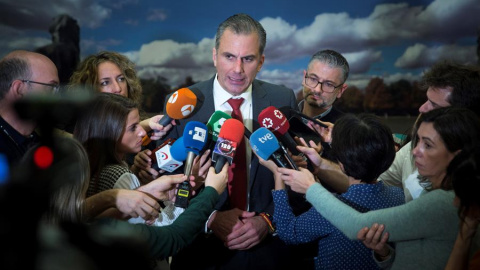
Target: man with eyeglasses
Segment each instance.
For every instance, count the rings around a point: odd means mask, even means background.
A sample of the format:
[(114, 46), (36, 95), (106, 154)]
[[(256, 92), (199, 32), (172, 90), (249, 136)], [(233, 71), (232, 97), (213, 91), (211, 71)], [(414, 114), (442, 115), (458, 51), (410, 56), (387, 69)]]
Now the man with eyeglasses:
[(316, 119), (326, 122), (334, 123), (343, 113), (334, 107), (333, 104), (338, 97), (339, 99), (347, 88), (346, 82), (349, 72), (349, 65), (346, 59), (338, 52), (331, 50), (322, 50), (314, 54), (310, 60), (306, 71), (304, 71), (304, 77), (302, 83), (302, 90), (304, 99), (299, 104), (299, 110), (304, 114)]
[(22, 158), (26, 151), (38, 141), (38, 136), (34, 131), (36, 127), (36, 123), (22, 119), (17, 114), (14, 107), (15, 102), (26, 95), (57, 92), (59, 87), (59, 80), (56, 65), (48, 58), (40, 54), (32, 52), (18, 50), (10, 53), (0, 60), (0, 153), (6, 156), (9, 164), (13, 165)]

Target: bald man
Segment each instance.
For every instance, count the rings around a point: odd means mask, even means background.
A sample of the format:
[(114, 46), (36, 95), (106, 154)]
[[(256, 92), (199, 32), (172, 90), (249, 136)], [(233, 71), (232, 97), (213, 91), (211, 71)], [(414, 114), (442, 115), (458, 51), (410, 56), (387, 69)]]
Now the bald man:
[(21, 159), (27, 150), (38, 141), (38, 136), (34, 131), (36, 127), (36, 123), (22, 119), (18, 115), (13, 106), (16, 101), (25, 96), (34, 93), (46, 93), (58, 91), (59, 80), (56, 66), (50, 59), (43, 55), (37, 53), (25, 51), (13, 51), (0, 60), (0, 153), (6, 156), (10, 165), (14, 165), (17, 161)]

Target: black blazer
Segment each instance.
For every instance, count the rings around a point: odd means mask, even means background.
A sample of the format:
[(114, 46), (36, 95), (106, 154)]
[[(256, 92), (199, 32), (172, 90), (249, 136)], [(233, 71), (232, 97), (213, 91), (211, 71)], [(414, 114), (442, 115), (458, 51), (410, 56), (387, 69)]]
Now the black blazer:
[[(273, 215), (273, 203), (271, 191), (274, 187), (274, 182), (272, 173), (266, 168), (260, 165), (256, 156), (252, 153), (252, 158), (250, 170), (250, 175), (249, 190), (250, 194), (248, 203), (249, 205), (249, 211), (260, 212), (267, 212)], [(252, 86), (253, 132), (259, 128), (260, 126), (257, 120), (260, 112), (268, 106), (274, 106), (278, 108), (286, 106), (296, 108), (296, 101), (294, 93), (291, 89), (258, 80), (254, 80)], [(189, 89), (193, 91), (197, 96), (197, 106), (192, 114), (189, 118), (178, 121), (167, 137), (177, 138), (183, 135), (183, 131), (186, 123), (190, 121), (197, 121), (206, 123), (210, 117), (215, 111), (213, 93), (213, 88), (214, 76), (209, 80), (192, 85)], [(225, 191), (221, 196), (216, 208), (219, 210), (226, 210), (230, 209), (228, 198), (228, 192)]]

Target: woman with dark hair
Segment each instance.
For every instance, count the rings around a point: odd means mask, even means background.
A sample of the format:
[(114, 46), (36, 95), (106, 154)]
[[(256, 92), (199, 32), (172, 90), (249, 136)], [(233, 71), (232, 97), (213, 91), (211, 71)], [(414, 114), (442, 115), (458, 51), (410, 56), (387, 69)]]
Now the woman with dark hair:
[(454, 203), (458, 208), (458, 215), (460, 219), (460, 229), (456, 241), (445, 270), (480, 269), (480, 243), (478, 235), (475, 236), (478, 231), (478, 227), (480, 223), (480, 198), (479, 194), (480, 186), (480, 147), (478, 146), (470, 151), (464, 151), (454, 158), (450, 164), (447, 171), (447, 177), (451, 178), (451, 183), (455, 192), (455, 198)]
[(139, 124), (139, 118), (138, 105), (131, 100), (119, 95), (103, 93), (99, 93), (78, 119), (74, 131), (74, 137), (82, 143), (88, 153), (91, 172), (91, 182), (88, 189), (87, 196), (88, 197), (102, 191), (112, 189), (116, 182), (123, 178), (127, 178), (131, 181), (138, 181), (137, 177), (130, 171), (125, 161), (126, 154), (135, 154), (141, 150), (142, 137), (147, 133)]
[[(90, 213), (101, 205), (89, 205), (89, 199), (97, 196), (86, 197), (90, 174), (87, 153), (78, 141), (69, 137), (52, 137), (48, 145), (37, 145), (29, 150), (19, 165), (12, 169), (10, 182), (0, 186), (0, 193), (11, 195), (2, 197), (3, 206), (11, 202), (17, 205), (30, 205), (29, 226), (18, 226), (18, 218), (23, 214), (16, 210), (12, 220), (5, 228), (2, 239), (8, 243), (30, 241), (27, 248), (21, 244), (12, 244), (1, 258), (7, 260), (1, 261), (7, 265), (24, 265), (31, 269), (71, 268), (73, 262), (78, 269), (123, 268), (129, 266), (148, 270), (152, 259), (164, 259), (176, 253), (194, 240), (195, 235), (203, 231), (205, 223), (226, 186), (228, 175), (228, 164), (217, 175), (211, 166), (205, 181), (205, 189), (192, 199), (188, 208), (169, 226), (160, 227), (141, 224), (132, 224), (112, 219), (104, 219), (93, 222)], [(171, 192), (175, 186), (188, 178), (184, 176), (178, 179), (164, 177), (157, 180), (154, 193), (149, 194), (152, 200), (170, 200)], [(23, 260), (26, 249), (33, 257), (29, 260)], [(50, 155), (50, 163), (44, 163)], [(131, 193), (143, 193), (136, 191), (127, 191)], [(33, 200), (26, 203), (25, 198)], [(39, 161), (38, 156), (44, 158)], [(39, 154), (39, 152), (51, 154)]]
[[(467, 109), (449, 107), (433, 110), (421, 116), (416, 125), (416, 135), (413, 143), (414, 147), (412, 151), (416, 166), (420, 175), (430, 183), (430, 191), (423, 192), (419, 198), (400, 206), (362, 213), (354, 209), (338, 200), (315, 180), (312, 174), (305, 170), (297, 171), (279, 168), (282, 178), (294, 191), (305, 193), (308, 201), (328, 220), (344, 233), (351, 240), (357, 239), (357, 231), (376, 222), (383, 225), (388, 231), (389, 240), (396, 243), (395, 256), (390, 258), (393, 262), (392, 269), (443, 269), (446, 264), (458, 230), (458, 219), (455, 208), (452, 204), (454, 194), (449, 185), (449, 179), (445, 178), (448, 164), (462, 150), (469, 149), (476, 145), (480, 136), (480, 121), (474, 113)], [(381, 249), (386, 253), (380, 255), (389, 255), (390, 250)]]
[[(337, 120), (332, 135), (331, 154), (339, 163), (345, 174), (349, 176), (350, 188), (337, 198), (361, 212), (396, 206), (404, 203), (403, 191), (396, 187), (387, 187), (376, 181), (377, 177), (390, 166), (395, 156), (394, 144), (390, 129), (379, 121), (374, 115), (363, 114), (358, 116), (347, 114)], [(267, 167), (275, 174), (275, 191), (272, 192), (275, 204), (273, 217), (279, 237), (288, 244), (295, 244), (306, 243), (314, 241), (318, 241), (318, 255), (315, 259), (315, 269), (373, 269), (378, 268), (369, 251), (360, 241), (352, 241), (336, 228), (317, 211), (312, 207), (306, 212), (298, 216), (294, 215), (289, 205), (284, 183), (277, 171), (277, 166), (271, 161), (260, 160)], [(317, 160), (321, 157), (317, 155)]]

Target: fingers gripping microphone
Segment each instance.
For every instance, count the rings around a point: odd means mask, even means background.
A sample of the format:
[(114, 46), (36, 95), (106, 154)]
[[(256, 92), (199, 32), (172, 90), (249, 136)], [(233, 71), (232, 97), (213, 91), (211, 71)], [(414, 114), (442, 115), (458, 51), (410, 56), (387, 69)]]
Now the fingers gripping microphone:
[(200, 122), (196, 121), (191, 121), (186, 124), (183, 135), (183, 142), (185, 147), (185, 151), (187, 155), (185, 165), (185, 175), (187, 176), (187, 180), (180, 184), (179, 188), (176, 195), (175, 206), (186, 208), (190, 197), (191, 186), (188, 179), (191, 174), (194, 159), (200, 152), (204, 147), (207, 141), (207, 137), (208, 129), (206, 125)]
[(216, 174), (221, 171), (223, 167), (226, 162), (232, 164), (235, 153), (237, 147), (243, 139), (244, 127), (243, 123), (238, 120), (234, 119), (227, 119), (223, 125), (218, 136), (217, 142), (215, 145), (212, 155), (212, 161), (214, 164)]
[(298, 170), (298, 168), (292, 159), (286, 151), (279, 143), (275, 136), (272, 132), (265, 128), (261, 127), (251, 134), (250, 143), (252, 148), (262, 159), (266, 160), (270, 159), (274, 161), (276, 165), (280, 167), (293, 169)]
[(193, 111), (195, 107), (197, 102), (197, 98), (195, 94), (191, 90), (187, 88), (181, 88), (173, 93), (169, 98), (166, 104), (166, 114), (159, 122), (160, 125), (165, 126), (170, 123), (172, 119), (183, 119), (189, 116)]

